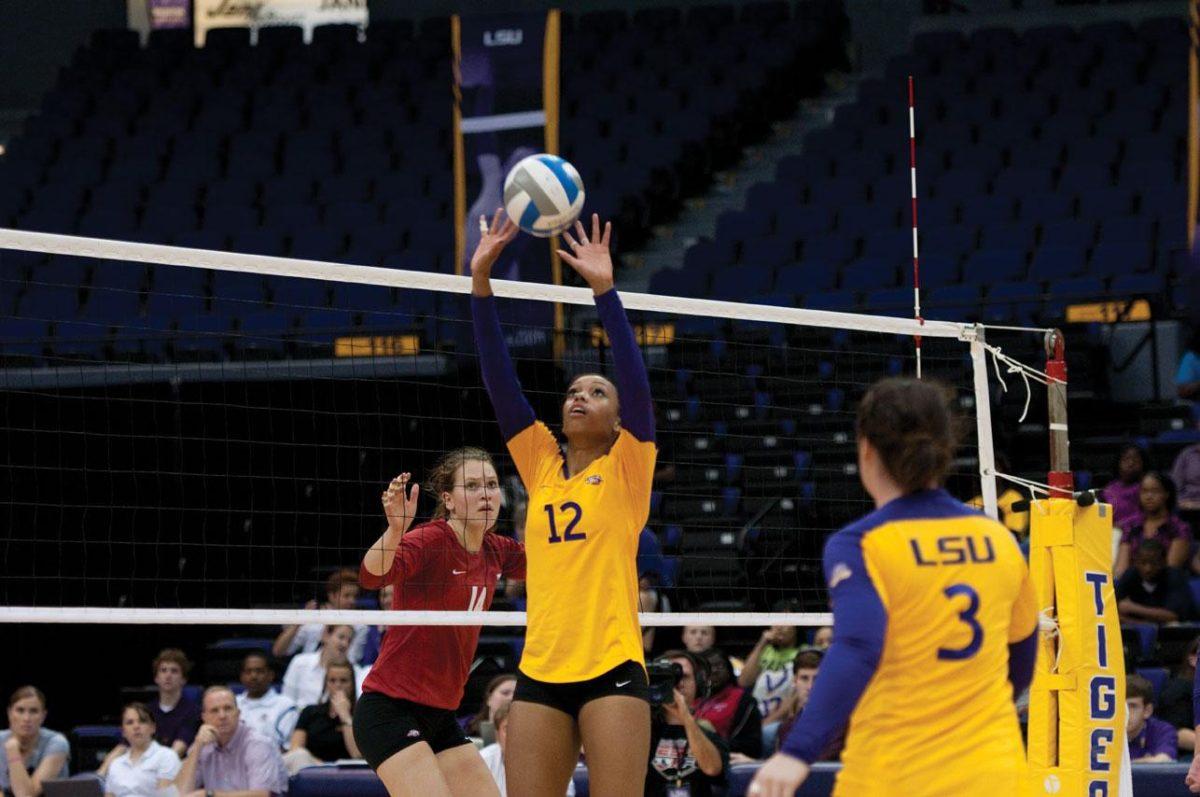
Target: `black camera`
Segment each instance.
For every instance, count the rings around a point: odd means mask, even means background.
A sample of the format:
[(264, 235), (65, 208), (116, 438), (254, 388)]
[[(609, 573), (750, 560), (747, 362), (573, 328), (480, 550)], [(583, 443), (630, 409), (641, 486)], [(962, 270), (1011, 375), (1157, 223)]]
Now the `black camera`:
[(652, 708), (674, 703), (674, 692), (683, 676), (683, 669), (679, 664), (668, 660), (660, 659), (647, 664), (647, 671), (649, 686), (649, 698)]

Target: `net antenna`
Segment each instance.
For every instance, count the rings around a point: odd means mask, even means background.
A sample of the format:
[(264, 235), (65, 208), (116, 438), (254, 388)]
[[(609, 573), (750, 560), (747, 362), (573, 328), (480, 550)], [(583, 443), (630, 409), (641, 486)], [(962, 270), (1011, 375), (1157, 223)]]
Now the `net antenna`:
[[(909, 127), (910, 180), (911, 188), (912, 246), (914, 301), (914, 318), (920, 326), (924, 326), (924, 319), (921, 312), (920, 299), (919, 250), (918, 239), (918, 207), (915, 120), (915, 97), (913, 76), (909, 75), (907, 79)], [(914, 336), (915, 350), (916, 375), (919, 380), (922, 376), (922, 337), (918, 334)]]

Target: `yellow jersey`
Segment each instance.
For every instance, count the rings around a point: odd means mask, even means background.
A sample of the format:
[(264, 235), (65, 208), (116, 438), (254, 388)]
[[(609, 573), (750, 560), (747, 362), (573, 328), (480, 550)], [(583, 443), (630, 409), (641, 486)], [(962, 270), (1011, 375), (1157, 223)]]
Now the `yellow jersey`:
[[(825, 567), (835, 618), (834, 642), (817, 676), (810, 702), (783, 750), (811, 761), (832, 732), (818, 716), (850, 712), (842, 764), (834, 792), (837, 797), (1016, 795), (1025, 755), (1009, 675), (1009, 644), (1027, 640), (1037, 629), (1036, 600), (1022, 553), (1007, 528), (937, 489), (901, 497), (832, 536), (825, 550)], [(864, 662), (877, 661), (872, 672)], [(813, 708), (812, 722), (804, 721)]]
[(566, 683), (590, 680), (630, 659), (644, 665), (642, 637), (637, 615), (639, 591), (636, 558), (639, 535), (648, 518), (650, 494), (657, 452), (654, 442), (642, 442), (623, 429), (609, 452), (569, 479), (565, 477), (563, 456), (556, 438), (542, 422), (535, 422), (509, 439), (507, 446), (529, 496), (525, 533), (527, 568), (527, 629), (520, 670), (530, 677), (545, 682)]

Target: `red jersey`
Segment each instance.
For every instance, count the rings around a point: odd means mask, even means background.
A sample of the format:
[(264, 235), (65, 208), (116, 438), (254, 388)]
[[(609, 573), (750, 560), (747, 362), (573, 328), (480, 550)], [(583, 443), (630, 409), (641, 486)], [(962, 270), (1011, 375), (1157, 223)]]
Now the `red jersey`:
[[(523, 546), (515, 540), (492, 533), (485, 534), (480, 552), (472, 554), (462, 547), (455, 531), (442, 519), (412, 528), (402, 538), (389, 573), (375, 577), (360, 566), (359, 582), (364, 588), (375, 590), (388, 583), (394, 584), (393, 610), (485, 611), (490, 607), (499, 577), (525, 579), (525, 555)], [(363, 684), (363, 689), (437, 708), (454, 710), (460, 704), (480, 633), (481, 626), (393, 626), (384, 635), (379, 656)]]

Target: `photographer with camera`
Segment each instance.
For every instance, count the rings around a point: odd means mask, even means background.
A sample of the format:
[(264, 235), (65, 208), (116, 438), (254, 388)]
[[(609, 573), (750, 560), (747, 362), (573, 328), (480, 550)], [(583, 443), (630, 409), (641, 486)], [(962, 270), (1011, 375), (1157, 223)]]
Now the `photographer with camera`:
[(728, 745), (707, 721), (697, 721), (690, 708), (696, 700), (708, 697), (710, 686), (709, 666), (705, 660), (687, 651), (674, 649), (648, 665), (650, 698), (652, 707), (651, 752), (645, 790), (646, 797), (711, 797), (714, 785), (724, 786), (729, 756)]

